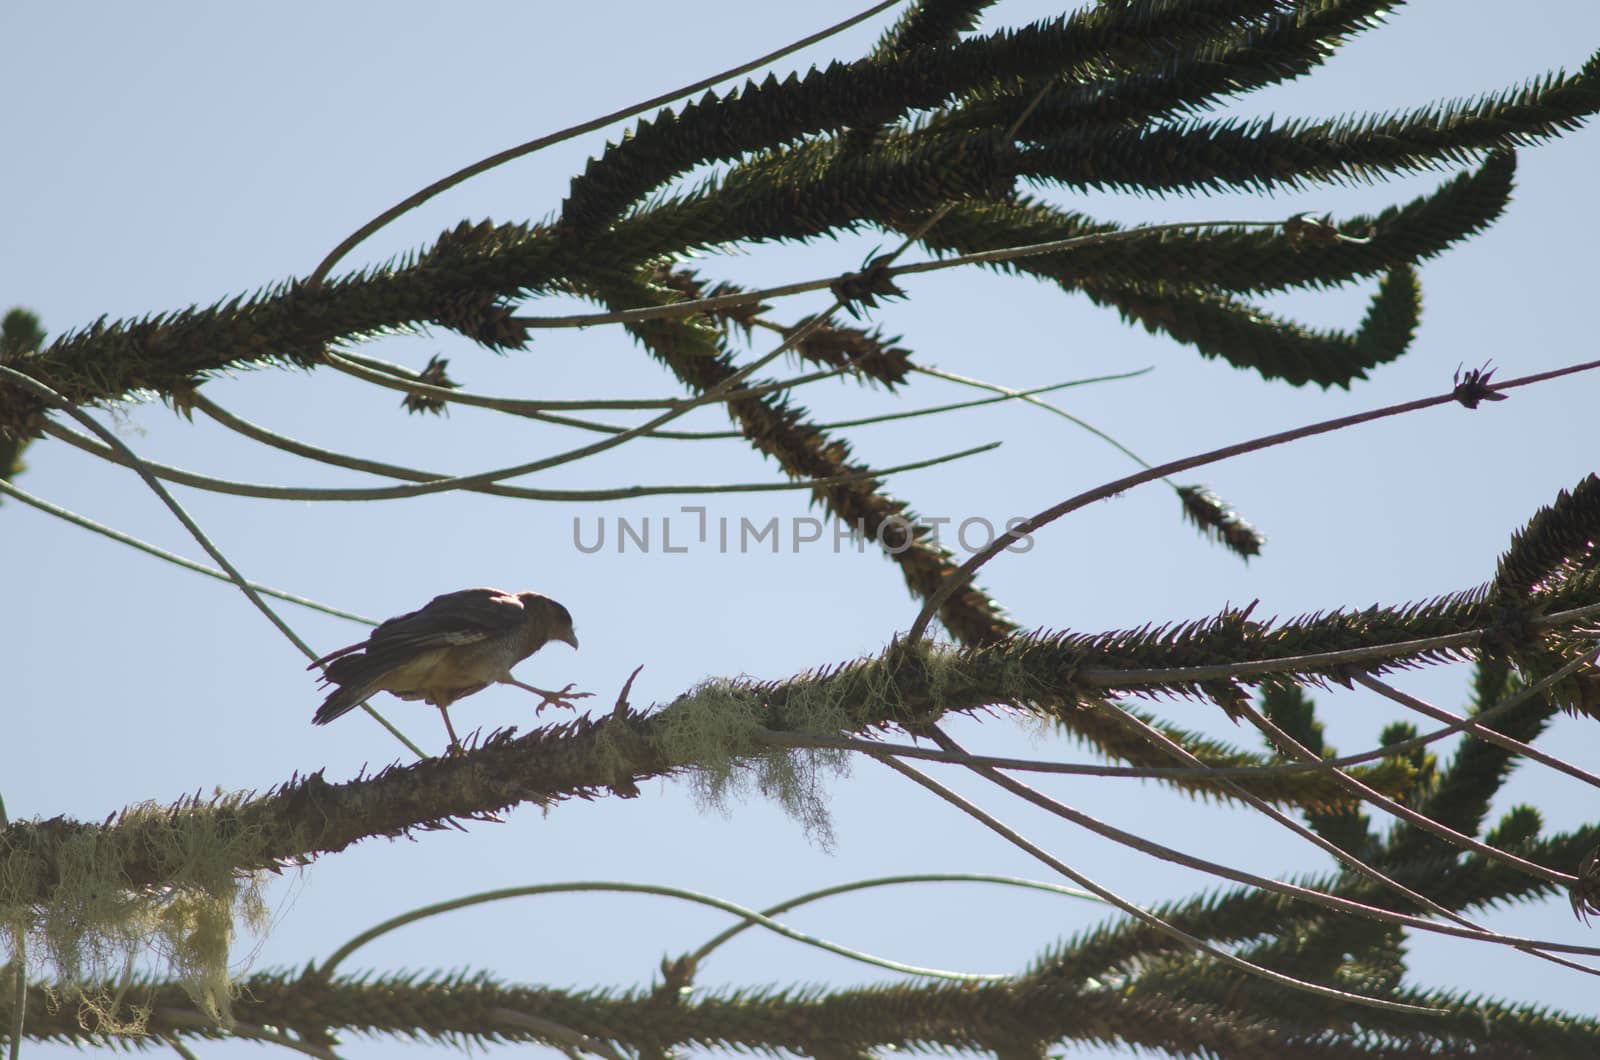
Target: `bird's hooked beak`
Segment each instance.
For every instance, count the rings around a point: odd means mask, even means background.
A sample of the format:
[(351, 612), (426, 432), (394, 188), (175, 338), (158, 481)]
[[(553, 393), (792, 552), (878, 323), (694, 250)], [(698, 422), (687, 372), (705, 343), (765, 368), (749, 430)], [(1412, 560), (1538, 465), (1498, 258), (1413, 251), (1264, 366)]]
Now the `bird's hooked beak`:
[(569, 628), (558, 634), (554, 639), (559, 640), (568, 644), (576, 650), (580, 646), (575, 633)]

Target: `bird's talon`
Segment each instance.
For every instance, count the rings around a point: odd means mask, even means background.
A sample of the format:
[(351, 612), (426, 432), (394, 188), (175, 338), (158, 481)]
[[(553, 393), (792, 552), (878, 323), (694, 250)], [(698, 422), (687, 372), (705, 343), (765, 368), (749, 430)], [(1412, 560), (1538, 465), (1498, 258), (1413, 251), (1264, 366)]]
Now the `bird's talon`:
[(536, 707), (536, 713), (541, 712), (547, 706), (555, 706), (576, 711), (578, 706), (572, 701), (583, 698), (591, 698), (593, 694), (585, 692), (573, 692), (574, 684), (570, 683), (562, 689), (556, 692), (541, 691), (544, 700)]

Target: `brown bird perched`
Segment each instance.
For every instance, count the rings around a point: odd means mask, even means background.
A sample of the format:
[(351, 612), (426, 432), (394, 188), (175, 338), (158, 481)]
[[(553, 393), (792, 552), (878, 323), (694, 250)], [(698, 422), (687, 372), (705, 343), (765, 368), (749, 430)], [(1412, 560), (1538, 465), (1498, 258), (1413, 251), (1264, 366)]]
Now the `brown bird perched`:
[(559, 603), (536, 592), (507, 593), (493, 588), (474, 588), (440, 595), (419, 609), (381, 622), (365, 641), (339, 649), (315, 661), (308, 669), (323, 667), (322, 686), (339, 685), (316, 712), (312, 723), (322, 726), (343, 715), (380, 690), (405, 700), (422, 700), (439, 708), (455, 752), (461, 748), (448, 715), (449, 705), (496, 682), (514, 685), (543, 696), (539, 709), (550, 704), (572, 706), (569, 700), (589, 695), (570, 692), (572, 685), (553, 693), (516, 681), (509, 669), (552, 640), (578, 647), (569, 611)]

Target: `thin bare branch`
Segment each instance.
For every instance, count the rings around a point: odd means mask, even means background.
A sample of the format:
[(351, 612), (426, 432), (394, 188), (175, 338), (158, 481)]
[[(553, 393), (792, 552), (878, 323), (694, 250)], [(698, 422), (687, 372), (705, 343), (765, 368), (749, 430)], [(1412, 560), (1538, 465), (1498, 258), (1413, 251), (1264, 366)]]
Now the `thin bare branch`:
[(1057, 406), (1034, 397), (1032, 392), (1021, 391), (969, 377), (929, 367), (913, 365), (912, 370), (923, 374), (1017, 399), (1066, 419), (1075, 425), (1106, 442), (1140, 466), (1148, 469), (1151, 465), (1137, 454), (1110, 435), (1077, 416)]
[[(1600, 948), (1514, 937), (1471, 926), (1455, 926), (1435, 922), (1287, 882), (1274, 880), (1185, 853), (1109, 824), (1065, 804), (995, 769), (969, 762), (966, 768), (1006, 791), (1058, 817), (1119, 844), (1155, 858), (1258, 889), (1363, 918), (1471, 940), (1600, 957)], [(963, 752), (964, 748), (934, 725), (930, 736), (948, 751)]]
[[(1576, 876), (1548, 868), (1477, 840), (1406, 807), (1342, 771), (1333, 771), (1328, 774), (1334, 781), (1364, 801), (1459, 848), (1468, 850), (1514, 869), (1526, 875), (1566, 888), (1578, 881)], [(1254, 725), (1283, 753), (1307, 761), (1324, 761), (1246, 702), (1235, 706), (1239, 714)]]
[(389, 223), (452, 187), (510, 161), (665, 104), (710, 87), (720, 82), (753, 71), (837, 34), (898, 4), (902, 0), (880, 0), (859, 13), (742, 64), (654, 97), (502, 151), (466, 166), (414, 193), (364, 224), (333, 249), (318, 265), (308, 279), (309, 285), (318, 286), (335, 265), (357, 245)]
[(1003, 973), (968, 973), (921, 967), (890, 960), (847, 947), (794, 929), (765, 914), (709, 894), (671, 886), (615, 881), (575, 881), (560, 883), (530, 885), (486, 891), (416, 908), (377, 924), (356, 936), (337, 949), (315, 973), (321, 980), (328, 980), (337, 966), (362, 946), (404, 926), (451, 911), (514, 898), (561, 893), (583, 893), (587, 892), (644, 894), (677, 899), (711, 907), (741, 918), (746, 925), (759, 926), (791, 940), (857, 961), (903, 974), (965, 982), (998, 982), (1010, 977)]
[[(348, 374), (396, 392), (536, 419), (549, 419), (541, 414), (553, 410), (580, 411), (628, 411), (685, 410), (772, 393), (845, 374), (851, 368), (849, 364), (817, 370), (794, 377), (749, 387), (734, 387), (713, 397), (703, 395), (696, 397), (649, 399), (617, 399), (537, 400), (504, 398), (439, 386), (397, 375), (393, 368), (381, 369), (370, 366), (385, 363), (373, 358), (355, 358), (348, 352), (325, 351), (324, 358), (328, 365)], [(767, 356), (754, 367), (760, 367), (773, 358)], [(634, 434), (647, 433), (635, 428), (626, 428)]]
[(1352, 680), (1393, 701), (1434, 719), (1459, 724), (1463, 731), (1579, 780), (1593, 787), (1600, 788), (1600, 777), (1560, 758), (1543, 752), (1529, 745), (1481, 724), (1475, 719), (1454, 714), (1398, 689), (1368, 674), (1352, 674)]
[[(1599, 976), (1600, 970), (1555, 955), (1499, 932), (1495, 932), (1401, 883), (1352, 853), (1320, 835), (1234, 783), (1227, 781), (1226, 786), (1240, 799), (1298, 837), (1313, 844), (1350, 870), (1410, 901), (1417, 906), (1481, 934), (1496, 942), (1570, 969)], [(1137, 730), (1150, 742), (1166, 750), (1175, 757), (1196, 766), (1201, 761), (1180, 745), (1137, 717), (1110, 704), (1095, 705)]]
[[(297, 648), (311, 660), (319, 657), (265, 601), (252, 585), (232, 564), (165, 488), (147, 465), (119, 438), (46, 384), (4, 365), (0, 365), (0, 376), (32, 392), (46, 402), (68, 414), (101, 438), (111, 451), (121, 457), (119, 461), (132, 469), (195, 539), (255, 607)], [(363, 702), (362, 707), (388, 731), (420, 758), (427, 755), (377, 711)]]
[[(853, 881), (808, 892), (762, 910), (762, 916), (772, 917), (818, 900), (842, 894), (882, 887), (936, 882), (981, 883), (1022, 888), (1093, 901), (1101, 900), (1086, 890), (1024, 878), (978, 873), (923, 873), (907, 874)], [(688, 955), (685, 962), (691, 967), (698, 967), (714, 950), (757, 924), (754, 920), (728, 927)]]
[[(236, 1037), (262, 1041), (279, 1045), (322, 1060), (340, 1060), (339, 1055), (329, 1048), (315, 1044), (253, 1024), (235, 1021), (227, 1032)], [(189, 1026), (212, 1032), (221, 1030), (214, 1021), (203, 1016), (199, 1013), (170, 1008), (156, 1010), (165, 1021), (180, 1026)]]
[[(871, 468), (822, 478), (788, 482), (636, 486), (581, 490), (547, 490), (499, 485), (495, 480), (529, 473), (530, 465), (453, 477), (351, 457), (281, 437), (274, 446), (323, 463), (419, 482), (416, 486), (352, 488), (279, 486), (222, 479), (152, 461), (140, 461), (157, 478), (212, 492), (261, 499), (325, 502), (390, 500), (460, 490), (538, 501), (571, 502), (610, 501), (652, 496), (782, 492), (812, 489), (931, 467), (991, 451), (1003, 444), (997, 441), (923, 460), (881, 468)], [(46, 423), (45, 433), (109, 462), (131, 467), (124, 455), (70, 429)]]
[[(1145, 369), (1052, 384), (1020, 391), (1013, 395), (1003, 395), (844, 420), (829, 421), (816, 424), (816, 429), (826, 431), (884, 423), (935, 415), (985, 406), (1090, 383), (1124, 379), (1145, 374), (1153, 369)], [(741, 431), (651, 431), (645, 437), (673, 440), (737, 440), (745, 438)], [(619, 433), (627, 428), (621, 426), (549, 414), (539, 414), (531, 417), (547, 422), (604, 433)]]
[(1318, 995), (1341, 1002), (1418, 1015), (1445, 1015), (1447, 1010), (1407, 1004), (1343, 991), (1294, 978), (1253, 963), (1217, 947), (1178, 928), (1073, 869), (958, 794), (912, 767), (886, 755), (879, 761), (932, 792), (1085, 889), (1163, 934), (1189, 947), (1206, 953), (1247, 974), (1260, 977), (1288, 988)]
[[(0, 492), (51, 515), (186, 569), (232, 584), (232, 579), (223, 571), (207, 566), (44, 500), (6, 480), (0, 478)], [(370, 626), (379, 624), (376, 620), (253, 581), (249, 583), (258, 593), (332, 616)]]
[[(765, 730), (752, 734), (753, 741), (773, 747), (834, 749), (964, 765), (975, 763), (1010, 771), (1126, 779), (1216, 781), (1220, 789), (1224, 779), (1271, 777), (1324, 772), (1323, 764), (1289, 763), (1276, 765), (1242, 766), (1156, 767), (1102, 765), (1094, 763), (1071, 763), (976, 754), (958, 754), (938, 749), (889, 742), (878, 738), (862, 738), (783, 731)], [(1360, 758), (1364, 761), (1393, 756), (1386, 747)], [(1441, 730), (1435, 739), (1444, 739), (1456, 730)]]
[[(885, 264), (897, 258), (904, 248), (883, 259), (875, 259), (871, 267), (872, 275), (887, 278), (938, 271), (965, 265), (1002, 262), (1149, 237), (1171, 231), (1282, 228), (1283, 220), (1216, 220), (1161, 223), (1087, 234), (1042, 242), (968, 253), (897, 266)], [(841, 276), (829, 276), (761, 289), (609, 312), (555, 316), (518, 316), (512, 320), (528, 328), (578, 328), (620, 323), (627, 324), (656, 319), (681, 317), (750, 305), (776, 299), (831, 288), (841, 280)], [(921, 239), (932, 226), (929, 222), (908, 240), (913, 243)], [(866, 276), (866, 270), (845, 274), (844, 279)], [(948, 213), (950, 206), (935, 215), (934, 224)]]
[[(409, 368), (347, 351), (338, 356), (374, 370), (375, 374), (357, 376), (389, 389), (502, 412), (542, 422), (605, 434), (620, 434), (633, 428), (542, 411), (535, 408), (559, 403), (503, 399), (415, 382), (404, 382), (413, 374)], [(818, 429), (831, 430), (913, 418), (978, 407), (1089, 384), (1133, 378), (1153, 371), (1148, 368), (1061, 382), (992, 397), (817, 424)], [(850, 365), (790, 377), (725, 395), (724, 402), (759, 396), (846, 374)], [(669, 440), (741, 440), (745, 436), (737, 430), (705, 431), (650, 430), (641, 436)], [(679, 399), (626, 402), (631, 409), (675, 408), (681, 403)], [(757, 320), (779, 333), (786, 330), (783, 326)], [(572, 406), (592, 407), (596, 402), (572, 402)], [(197, 393), (196, 408), (203, 408), (207, 403)]]
[(527, 1030), (552, 1039), (558, 1047), (564, 1046), (597, 1054), (609, 1060), (626, 1060), (625, 1055), (603, 1040), (591, 1037), (554, 1021), (502, 1007), (490, 1008), (487, 1014), (493, 1021)]
[[(718, 384), (641, 425), (601, 441), (523, 466), (517, 473), (526, 473), (569, 462), (613, 448), (647, 432), (674, 421), (694, 408), (727, 400), (730, 394), (737, 392), (751, 375), (795, 347), (829, 319), (842, 303), (836, 300), (835, 305), (827, 311), (812, 318), (785, 336), (778, 345), (767, 353), (733, 372)], [(511, 476), (495, 472), (456, 480), (461, 485)], [(325, 355), (335, 364), (343, 359), (331, 352)], [(452, 392), (444, 389), (444, 395), (447, 400)], [(410, 487), (415, 490), (428, 487)]]
[[(944, 601), (971, 581), (977, 570), (1019, 540), (1071, 512), (1134, 487), (1187, 470), (1305, 438), (1457, 401), (1453, 390), (1446, 393), (1284, 431), (1176, 460), (1114, 481), (1079, 494), (1042, 511), (998, 536), (990, 545), (975, 554), (948, 576), (936, 591), (928, 597), (906, 636), (909, 641), (919, 640)], [(1600, 360), (1595, 360), (1484, 386), (1495, 393), (1600, 367)]]

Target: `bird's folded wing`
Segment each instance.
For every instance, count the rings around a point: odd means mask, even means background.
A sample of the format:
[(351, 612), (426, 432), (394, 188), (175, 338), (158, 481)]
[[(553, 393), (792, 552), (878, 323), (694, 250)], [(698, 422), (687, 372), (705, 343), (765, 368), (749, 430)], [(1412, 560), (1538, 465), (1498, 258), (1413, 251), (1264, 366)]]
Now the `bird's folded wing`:
[[(306, 668), (313, 669), (357, 652), (365, 652), (376, 670), (383, 670), (427, 650), (475, 643), (516, 627), (524, 620), (523, 603), (515, 596), (490, 588), (474, 588), (440, 595), (419, 609), (390, 619), (377, 626), (367, 640), (337, 650), (318, 659)], [(329, 680), (342, 680), (337, 677), (325, 676)]]
[(441, 595), (415, 611), (388, 620), (376, 628), (363, 647), (370, 653), (408, 653), (477, 642), (517, 627), (524, 619), (523, 605), (516, 597), (493, 589), (475, 588)]

